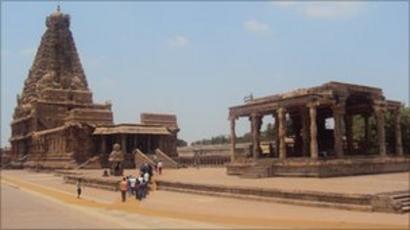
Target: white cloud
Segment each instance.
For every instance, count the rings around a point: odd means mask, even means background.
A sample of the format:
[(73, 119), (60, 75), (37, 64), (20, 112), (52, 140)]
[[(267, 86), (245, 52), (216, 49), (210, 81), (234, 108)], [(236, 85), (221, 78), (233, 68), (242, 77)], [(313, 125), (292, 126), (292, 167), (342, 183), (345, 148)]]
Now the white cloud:
[(243, 23), (244, 28), (249, 31), (254, 32), (264, 32), (269, 30), (270, 28), (269, 24), (263, 23), (254, 19), (252, 19)]
[(173, 47), (183, 47), (189, 44), (190, 40), (185, 36), (181, 35), (177, 35), (172, 38), (168, 40), (169, 45)]
[(276, 1), (270, 2), (274, 5), (276, 5), (282, 7), (290, 7), (295, 5), (299, 3), (298, 2), (291, 0), (285, 0), (283, 1)]
[(354, 2), (334, 2), (332, 3), (313, 3), (309, 4), (305, 7), (304, 12), (305, 16), (312, 18), (337, 19), (335, 18), (349, 18), (354, 16), (359, 12), (361, 5), (360, 3)]
[(272, 4), (281, 8), (294, 11), (308, 18), (325, 19), (344, 19), (351, 18), (355, 16), (362, 10), (364, 3), (360, 2), (296, 2), (283, 1), (279, 2), (273, 2)]

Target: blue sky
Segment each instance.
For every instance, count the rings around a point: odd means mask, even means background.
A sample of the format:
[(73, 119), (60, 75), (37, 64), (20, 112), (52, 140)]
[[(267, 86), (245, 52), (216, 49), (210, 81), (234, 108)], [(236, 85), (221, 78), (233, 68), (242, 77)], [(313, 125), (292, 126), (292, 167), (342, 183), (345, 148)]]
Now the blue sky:
[[(139, 114), (145, 112), (176, 113), (181, 130), (180, 137), (190, 141), (221, 134), (229, 134), (228, 107), (242, 103), (243, 97), (252, 93), (256, 97), (279, 93), (298, 88), (314, 86), (333, 80), (382, 87), (387, 98), (407, 102), (409, 87), (409, 9), (408, 2), (265, 2), (210, 2), (61, 2), (62, 11), (71, 15), (71, 28), (90, 87), (94, 95), (94, 101), (102, 103), (109, 99), (113, 104), (115, 123), (139, 121)], [(2, 2), (1, 17), (1, 145), (5, 145), (10, 135), (10, 122), (16, 102), (16, 94), (20, 93), (45, 27), (45, 19), (56, 7), (56, 2)], [(249, 121), (241, 119), (238, 126), (238, 135), (249, 130)]]

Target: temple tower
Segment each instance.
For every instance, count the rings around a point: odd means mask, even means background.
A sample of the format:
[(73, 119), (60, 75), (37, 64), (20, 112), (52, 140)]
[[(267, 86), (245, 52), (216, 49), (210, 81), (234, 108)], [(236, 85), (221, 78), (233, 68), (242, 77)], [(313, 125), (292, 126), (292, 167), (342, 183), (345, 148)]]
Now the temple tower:
[[(39, 154), (43, 156), (53, 153), (72, 153), (76, 152), (75, 141), (76, 137), (68, 138), (67, 130), (76, 125), (81, 130), (83, 126), (108, 125), (113, 123), (111, 104), (95, 104), (84, 73), (70, 28), (70, 16), (63, 13), (58, 9), (46, 18), (46, 30), (43, 35), (32, 65), (28, 73), (21, 95), (17, 95), (17, 105), (14, 111), (13, 120), (11, 124), (12, 130), (12, 136), (10, 140), (12, 147), (12, 151), (16, 157)], [(54, 144), (53, 139), (58, 140)]]

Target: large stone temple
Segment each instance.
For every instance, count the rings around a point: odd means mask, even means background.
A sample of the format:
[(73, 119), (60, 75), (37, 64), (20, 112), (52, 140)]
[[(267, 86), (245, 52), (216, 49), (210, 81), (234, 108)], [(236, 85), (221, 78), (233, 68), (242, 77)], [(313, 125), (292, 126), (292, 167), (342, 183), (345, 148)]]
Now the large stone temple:
[(12, 122), (11, 151), (14, 158), (23, 161), (26, 167), (69, 168), (77, 167), (92, 159), (99, 159), (96, 167), (103, 167), (114, 144), (118, 143), (122, 148), (129, 166), (135, 167), (135, 154), (139, 154), (141, 159), (148, 161), (152, 160), (152, 155), (170, 160), (170, 156), (176, 156), (176, 143), (178, 130), (176, 116), (167, 114), (141, 114), (141, 124), (113, 124), (113, 115), (110, 103), (99, 104), (94, 102), (75, 44), (70, 28), (70, 17), (58, 9), (46, 18), (46, 30), (42, 37), (34, 60), (24, 84), (21, 95), (17, 95), (17, 104), (15, 108)]

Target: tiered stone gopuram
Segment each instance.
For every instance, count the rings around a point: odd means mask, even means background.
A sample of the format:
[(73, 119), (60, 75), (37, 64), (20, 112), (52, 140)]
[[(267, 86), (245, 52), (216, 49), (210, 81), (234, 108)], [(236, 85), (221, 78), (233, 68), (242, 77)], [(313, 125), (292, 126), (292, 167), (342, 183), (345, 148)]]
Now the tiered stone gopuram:
[[(402, 104), (396, 101), (386, 100), (381, 89), (367, 86), (334, 82), (330, 82), (320, 86), (306, 89), (300, 89), (287, 93), (254, 99), (242, 105), (232, 107), (228, 110), (231, 130), (231, 162), (227, 167), (228, 174), (239, 175), (246, 177), (289, 176), (314, 176), (321, 177), (376, 173), (405, 171), (409, 169), (409, 159), (403, 155), (402, 138), (400, 124), (400, 111)], [(235, 130), (236, 120), (242, 117), (248, 117), (251, 124), (252, 147), (248, 153), (240, 155), (236, 153), (236, 135)], [(262, 154), (260, 144), (260, 130), (264, 116), (270, 116), (274, 124), (275, 136), (270, 154)], [(395, 118), (395, 143), (386, 143), (385, 119), (386, 113), (391, 113)], [(358, 143), (353, 138), (353, 122), (356, 115), (364, 119), (364, 143)], [(371, 118), (375, 120), (376, 127), (373, 131), (369, 122)], [(376, 140), (372, 140), (372, 132), (376, 132)]]
[[(139, 126), (133, 123), (122, 130), (123, 125), (114, 125), (110, 103), (100, 104), (94, 103), (76, 48), (70, 28), (70, 16), (57, 10), (46, 18), (47, 29), (42, 38), (33, 63), (30, 69), (21, 96), (17, 95), (17, 105), (15, 109), (11, 125), (12, 133), (10, 140), (12, 148), (11, 152), (15, 161), (22, 161), (26, 167), (65, 168), (73, 168), (102, 155), (103, 165), (109, 160), (107, 152), (112, 150), (114, 141), (122, 144), (126, 160), (125, 165), (134, 166), (134, 157), (129, 155), (139, 146), (131, 146), (126, 144), (130, 128), (132, 129), (131, 133), (143, 133), (148, 140), (146, 145), (152, 144), (150, 148), (141, 147), (142, 150), (150, 150), (154, 147), (165, 158), (176, 154), (176, 144), (178, 128), (175, 115), (158, 115), (156, 116), (170, 118), (173, 123), (169, 125), (169, 118), (164, 124), (160, 118)], [(106, 146), (103, 140), (106, 136), (109, 142)], [(155, 118), (156, 114), (146, 115)], [(101, 135), (101, 130), (107, 131)]]

